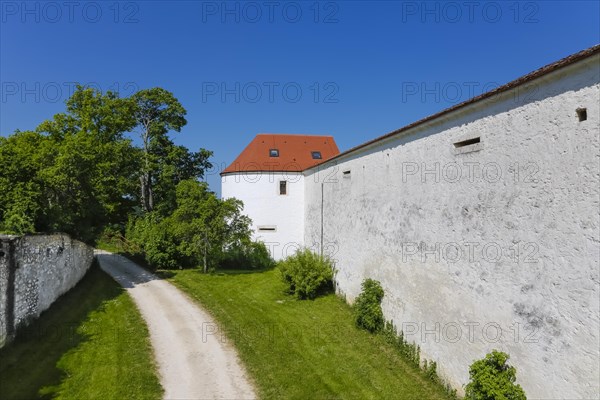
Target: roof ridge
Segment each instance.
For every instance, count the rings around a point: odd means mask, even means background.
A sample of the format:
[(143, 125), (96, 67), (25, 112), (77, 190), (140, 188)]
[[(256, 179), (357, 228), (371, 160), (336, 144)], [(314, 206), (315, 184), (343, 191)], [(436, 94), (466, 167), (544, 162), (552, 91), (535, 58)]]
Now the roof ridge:
[(327, 135), (311, 134), (291, 133), (259, 133), (255, 135), (258, 136), (286, 136), (307, 137), (333, 137), (333, 135)]
[(379, 136), (339, 153), (327, 160), (323, 160), (317, 164), (307, 168), (307, 170), (347, 155), (373, 144), (390, 138), (414, 128), (418, 126), (435, 120), (445, 115), (492, 97), (501, 93), (506, 92), (520, 86), (547, 75), (550, 73), (571, 65), (600, 53), (600, 43), (593, 46), (562, 58), (554, 62), (545, 65), (489, 91), (481, 94), (449, 107), (385, 134)]

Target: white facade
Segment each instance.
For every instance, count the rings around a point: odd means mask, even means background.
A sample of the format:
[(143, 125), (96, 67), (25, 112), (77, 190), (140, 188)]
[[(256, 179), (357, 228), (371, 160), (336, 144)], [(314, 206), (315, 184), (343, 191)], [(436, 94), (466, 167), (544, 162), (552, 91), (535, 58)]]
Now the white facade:
[[(304, 238), (304, 178), (301, 172), (239, 172), (222, 175), (222, 198), (229, 198), (234, 197), (243, 201), (244, 205), (244, 213), (252, 218), (252, 226), (254, 233), (254, 239), (262, 241), (266, 244), (275, 260), (279, 260), (294, 253), (303, 244)], [(286, 194), (280, 194), (280, 186), (282, 181), (286, 181)]]
[[(421, 357), (438, 362), (438, 370), (459, 392), (468, 381), (468, 365), (494, 349), (507, 351), (518, 371), (518, 380), (530, 398), (559, 399), (588, 399), (600, 396), (600, 54), (596, 54), (557, 69), (492, 96), (466, 105), (349, 152), (303, 172), (286, 197), (277, 196), (278, 175), (234, 181), (234, 175), (223, 176), (223, 196), (241, 198), (255, 226), (277, 225), (277, 232), (256, 234), (266, 242), (303, 244), (327, 252), (335, 259), (337, 288), (352, 302), (365, 278), (379, 279), (385, 291), (383, 314), (421, 348)], [(285, 255), (281, 251), (274, 253), (277, 259)]]
[[(406, 333), (405, 337), (421, 346), (423, 357), (437, 362), (440, 370), (458, 390), (468, 382), (468, 366), (495, 348), (507, 352), (518, 371), (518, 381), (531, 399), (598, 399), (600, 374), (600, 271), (599, 203), (600, 199), (600, 56), (596, 55), (488, 100), (481, 101), (343, 156), (305, 172), (305, 243), (319, 243), (323, 229), (323, 245), (336, 258), (338, 288), (351, 302), (359, 293), (362, 280), (369, 277), (380, 281), (385, 291), (383, 302), (384, 315)], [(479, 137), (481, 142), (457, 148), (453, 144)], [(576, 109), (587, 108), (587, 120), (580, 122)]]

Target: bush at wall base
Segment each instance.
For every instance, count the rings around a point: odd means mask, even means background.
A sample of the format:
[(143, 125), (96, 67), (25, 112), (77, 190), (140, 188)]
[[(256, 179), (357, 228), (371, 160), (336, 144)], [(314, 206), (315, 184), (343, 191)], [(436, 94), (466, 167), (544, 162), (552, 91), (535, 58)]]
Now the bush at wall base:
[(322, 256), (312, 252), (308, 249), (300, 249), (294, 254), (277, 263), (280, 271), (282, 279), (288, 286), (290, 293), (294, 295), (299, 299), (313, 299), (321, 292), (332, 288), (333, 270), (333, 263), (331, 259), (326, 256)]
[(469, 368), (470, 382), (466, 385), (465, 392), (465, 400), (526, 400), (526, 396), (521, 386), (515, 383), (516, 379), (516, 368), (507, 364), (509, 357), (506, 353), (494, 350), (483, 359), (475, 361)]
[(265, 244), (261, 242), (250, 241), (234, 245), (225, 250), (218, 266), (223, 269), (269, 269), (275, 267), (275, 262), (270, 255)]
[(372, 279), (365, 279), (362, 283), (362, 291), (354, 303), (354, 314), (356, 326), (373, 333), (381, 331), (384, 326), (384, 319), (381, 304), (384, 294), (383, 288), (381, 286), (380, 282)]

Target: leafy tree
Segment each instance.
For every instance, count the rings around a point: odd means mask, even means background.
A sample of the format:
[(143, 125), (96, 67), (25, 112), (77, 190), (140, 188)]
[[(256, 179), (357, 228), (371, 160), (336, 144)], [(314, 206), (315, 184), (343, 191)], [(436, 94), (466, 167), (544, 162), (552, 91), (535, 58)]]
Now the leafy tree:
[(472, 400), (526, 400), (526, 396), (521, 386), (515, 383), (516, 379), (516, 368), (507, 364), (509, 357), (506, 353), (494, 350), (483, 359), (475, 361), (471, 366), (469, 371), (470, 381), (466, 386), (466, 392), (465, 399)]
[(177, 208), (172, 216), (177, 236), (181, 239), (180, 252), (192, 258), (202, 260), (204, 272), (208, 271), (209, 257), (215, 267), (220, 259), (223, 251), (227, 247), (240, 242), (250, 236), (250, 219), (240, 213), (243, 206), (241, 201), (234, 199), (219, 200), (214, 193), (209, 191), (207, 184), (191, 180), (181, 181), (177, 188)]
[(156, 172), (157, 154), (168, 142), (167, 133), (171, 130), (179, 132), (187, 122), (185, 119), (186, 111), (172, 93), (162, 88), (153, 88), (136, 92), (132, 97), (134, 108), (133, 115), (142, 140), (143, 160), (140, 177), (140, 188), (142, 207), (147, 212), (152, 211), (154, 207), (153, 176)]
[(193, 180), (183, 180), (176, 187), (176, 210), (170, 215), (163, 217), (156, 211), (148, 213), (137, 220), (130, 222), (127, 234), (128, 239), (138, 244), (143, 250), (149, 263), (155, 267), (168, 268), (195, 266), (202, 263), (205, 273), (211, 267), (217, 267), (225, 250), (239, 243), (249, 241), (250, 233), (250, 219), (241, 214), (242, 202), (234, 199), (220, 200), (208, 188), (206, 183)]
[(135, 176), (138, 170), (136, 150), (123, 135), (133, 127), (134, 121), (131, 117), (131, 102), (110, 92), (103, 94), (95, 90), (78, 87), (72, 97), (66, 102), (67, 110), (40, 124), (35, 132), (17, 132), (0, 142), (0, 222), (0, 229), (21, 234), (32, 231), (64, 231), (86, 241), (92, 241), (103, 225), (112, 222), (123, 222), (131, 209), (133, 199), (132, 194), (136, 191)]
[(20, 234), (38, 231), (43, 212), (42, 206), (43, 192), (43, 182), (40, 177), (40, 172), (44, 165), (49, 148), (45, 137), (35, 132), (16, 132), (8, 138), (0, 137), (0, 231), (15, 234)]
[(67, 112), (41, 124), (36, 131), (46, 133), (57, 150), (54, 159), (41, 173), (46, 186), (45, 200), (49, 203), (44, 205), (49, 217), (43, 230), (58, 230), (65, 231), (90, 242), (107, 223), (123, 222), (132, 205), (137, 171), (137, 153), (130, 140), (125, 138), (124, 134), (133, 128), (132, 107), (130, 100), (119, 98), (115, 93), (109, 92), (103, 94), (94, 89), (78, 87), (72, 97), (67, 100)]
[(160, 145), (152, 146), (155, 157), (155, 174), (153, 178), (153, 190), (152, 188), (154, 209), (164, 216), (170, 215), (177, 208), (176, 193), (177, 184), (185, 180), (193, 180), (202, 179), (206, 169), (213, 166), (209, 161), (212, 152), (201, 148), (198, 152), (192, 152), (183, 146), (177, 146), (167, 138), (163, 138)]
[[(120, 98), (116, 93), (108, 92), (104, 94), (94, 89), (79, 86), (66, 103), (66, 111), (39, 125), (35, 131), (17, 132), (7, 138), (0, 138), (0, 231), (14, 233), (62, 231), (92, 243), (107, 226), (111, 232), (122, 230), (129, 219), (128, 231), (145, 249), (153, 263), (163, 266), (189, 265), (198, 262), (199, 253), (203, 256), (205, 265), (218, 259), (223, 249), (241, 238), (249, 237), (249, 220), (241, 215), (242, 203), (235, 200), (220, 201), (205, 185), (197, 182), (211, 166), (209, 159), (212, 153), (203, 149), (193, 152), (182, 146), (175, 145), (168, 136), (169, 130), (179, 131), (185, 124), (185, 110), (170, 92), (159, 88), (139, 91), (130, 98)], [(142, 148), (137, 147), (125, 136), (137, 127), (142, 135)]]

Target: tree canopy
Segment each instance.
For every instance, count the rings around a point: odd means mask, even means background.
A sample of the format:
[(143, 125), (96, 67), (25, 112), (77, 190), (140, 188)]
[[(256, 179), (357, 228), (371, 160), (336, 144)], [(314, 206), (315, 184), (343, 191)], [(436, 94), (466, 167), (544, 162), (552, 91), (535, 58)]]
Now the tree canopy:
[(127, 240), (138, 243), (143, 255), (152, 265), (162, 267), (215, 266), (231, 246), (247, 246), (250, 242), (250, 219), (242, 215), (243, 204), (237, 199), (220, 200), (202, 180), (207, 169), (212, 167), (210, 160), (212, 152), (202, 148), (195, 152), (174, 143), (170, 135), (186, 126), (186, 110), (171, 92), (161, 88), (145, 89), (124, 98), (113, 92), (102, 93), (96, 89), (79, 86), (67, 101), (65, 111), (42, 123), (34, 130), (18, 131), (7, 137), (0, 137), (0, 232), (16, 234), (39, 232), (64, 232), (92, 244), (109, 232), (127, 236)]

